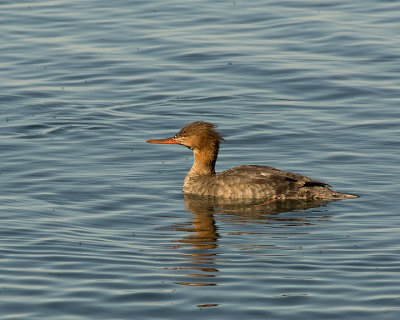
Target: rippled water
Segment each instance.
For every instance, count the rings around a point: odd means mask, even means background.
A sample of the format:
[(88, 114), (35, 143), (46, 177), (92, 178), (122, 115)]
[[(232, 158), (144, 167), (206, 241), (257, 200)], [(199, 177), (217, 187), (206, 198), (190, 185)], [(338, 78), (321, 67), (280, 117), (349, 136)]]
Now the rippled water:
[[(400, 4), (396, 1), (139, 1), (37, 1), (24, 2), (6, 1), (0, 2), (0, 29), (2, 36), (0, 55), (0, 146), (2, 161), (0, 168), (0, 319), (294, 319), (397, 319), (400, 315), (400, 220), (399, 216), (400, 96)], [(239, 164), (261, 164), (301, 173), (334, 185), (336, 191), (359, 194), (359, 199), (326, 203), (289, 203), (256, 207), (239, 207), (232, 204), (210, 203), (183, 196), (181, 189), (183, 179), (193, 160), (189, 150), (178, 146), (146, 145), (146, 139), (167, 137), (176, 133), (182, 126), (198, 119), (217, 123), (225, 142), (216, 168), (220, 171)]]

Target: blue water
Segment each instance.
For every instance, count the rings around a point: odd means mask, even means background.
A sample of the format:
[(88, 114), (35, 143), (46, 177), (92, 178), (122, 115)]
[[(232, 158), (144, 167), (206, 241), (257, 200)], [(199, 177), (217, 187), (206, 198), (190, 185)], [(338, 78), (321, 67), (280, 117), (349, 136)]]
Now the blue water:
[[(398, 319), (400, 315), (400, 220), (399, 216), (400, 102), (400, 4), (396, 1), (180, 1), (62, 1), (0, 2), (0, 153), (0, 319), (295, 319)], [(197, 119), (216, 123), (227, 142), (222, 145), (217, 170), (224, 170), (240, 164), (260, 164), (300, 173), (333, 185), (335, 190), (360, 195), (358, 199), (318, 204), (246, 207), (216, 204), (182, 197), (183, 178), (193, 162), (191, 152), (180, 146), (146, 145), (145, 140), (172, 136), (185, 125)]]

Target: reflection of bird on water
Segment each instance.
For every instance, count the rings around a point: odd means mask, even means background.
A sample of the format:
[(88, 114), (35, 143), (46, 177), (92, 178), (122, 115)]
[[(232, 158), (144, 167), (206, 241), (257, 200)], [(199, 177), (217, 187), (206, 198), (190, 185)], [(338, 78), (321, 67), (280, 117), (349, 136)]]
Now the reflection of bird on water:
[[(186, 209), (194, 214), (200, 214), (221, 213), (232, 216), (236, 216), (242, 220), (271, 220), (278, 219), (277, 214), (285, 212), (296, 211), (305, 211), (308, 209), (322, 207), (327, 203), (327, 201), (315, 200), (296, 200), (274, 201), (262, 202), (254, 200), (252, 201), (240, 201), (229, 199), (210, 197), (204, 197), (186, 194), (184, 195), (185, 207)], [(298, 220), (300, 217), (292, 217), (290, 219)]]
[[(222, 220), (229, 223), (267, 223), (279, 221), (281, 223), (288, 226), (297, 225), (305, 226), (312, 224), (307, 215), (295, 215), (280, 217), (278, 213), (292, 211), (304, 211), (310, 208), (322, 206), (327, 202), (314, 200), (295, 200), (275, 201), (266, 203), (258, 201), (254, 201), (240, 202), (229, 199), (210, 197), (205, 197), (186, 194), (184, 196), (185, 208), (193, 215), (193, 219), (190, 224), (180, 225), (173, 226), (176, 231), (185, 232), (185, 236), (180, 240), (176, 241), (176, 248), (186, 245), (190, 245), (194, 251), (186, 249), (183, 254), (192, 265), (179, 268), (188, 272), (187, 276), (192, 280), (176, 282), (179, 284), (190, 286), (212, 286), (216, 285), (215, 277), (217, 277), (219, 272), (218, 265), (215, 260), (220, 253), (218, 251), (218, 241), (220, 237), (215, 219)], [(243, 230), (238, 233), (246, 235), (249, 231)]]

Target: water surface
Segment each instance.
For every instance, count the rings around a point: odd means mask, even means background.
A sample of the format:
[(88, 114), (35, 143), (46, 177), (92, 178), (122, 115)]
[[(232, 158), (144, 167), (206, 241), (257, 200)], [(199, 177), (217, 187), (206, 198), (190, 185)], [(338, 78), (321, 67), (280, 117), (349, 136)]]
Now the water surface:
[[(0, 28), (2, 36), (0, 55), (0, 146), (2, 161), (0, 168), (0, 319), (294, 319), (398, 319), (400, 314), (399, 175), (400, 125), (400, 69), (399, 4), (395, 1), (261, 1), (55, 1), (5, 2), (0, 3)], [(359, 199), (326, 203), (287, 203), (276, 206), (247, 207), (201, 201), (182, 196), (182, 181), (193, 160), (190, 151), (183, 147), (148, 145), (145, 140), (170, 136), (195, 119), (216, 123), (225, 139), (216, 169), (223, 170), (239, 164), (260, 164), (297, 172), (333, 185), (336, 191), (359, 194)]]

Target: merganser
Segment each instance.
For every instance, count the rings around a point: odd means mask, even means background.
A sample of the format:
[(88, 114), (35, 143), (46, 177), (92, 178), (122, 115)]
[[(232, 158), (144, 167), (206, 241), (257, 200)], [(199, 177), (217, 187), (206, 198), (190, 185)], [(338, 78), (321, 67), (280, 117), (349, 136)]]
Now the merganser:
[(216, 130), (214, 124), (201, 121), (197, 121), (187, 125), (174, 136), (167, 139), (147, 140), (147, 143), (168, 144), (179, 144), (187, 147), (194, 152), (194, 162), (184, 181), (183, 190), (184, 194), (191, 194), (201, 196), (208, 196), (240, 200), (247, 199), (265, 199), (266, 201), (292, 199), (305, 199), (336, 200), (357, 198), (357, 196), (333, 191), (328, 184), (314, 180), (299, 174), (279, 170), (268, 166), (252, 165), (244, 165), (236, 167), (217, 173), (215, 171), (215, 166), (219, 150), (220, 142), (224, 140)]

